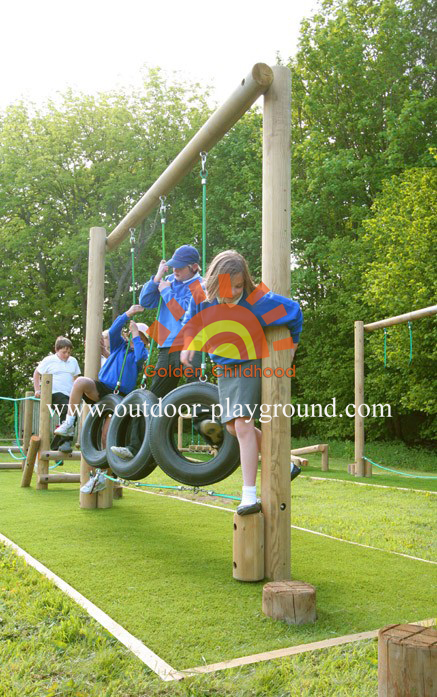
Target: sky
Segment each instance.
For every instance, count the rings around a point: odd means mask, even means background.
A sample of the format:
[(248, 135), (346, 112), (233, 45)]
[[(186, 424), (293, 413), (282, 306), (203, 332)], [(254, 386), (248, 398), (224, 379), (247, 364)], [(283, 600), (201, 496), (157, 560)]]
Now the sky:
[(275, 65), (277, 52), (285, 60), (295, 53), (301, 20), (315, 11), (318, 0), (272, 0), (262, 3), (258, 0), (202, 0), (160, 0), (76, 0), (69, 2), (62, 0), (11, 0), (3, 2), (0, 14), (0, 54), (2, 66), (0, 84), (0, 109), (21, 98), (39, 103), (71, 87), (75, 90), (91, 94), (139, 83), (142, 67), (146, 65), (180, 73), (182, 78), (214, 86), (213, 95), (220, 104), (229, 96), (257, 62)]

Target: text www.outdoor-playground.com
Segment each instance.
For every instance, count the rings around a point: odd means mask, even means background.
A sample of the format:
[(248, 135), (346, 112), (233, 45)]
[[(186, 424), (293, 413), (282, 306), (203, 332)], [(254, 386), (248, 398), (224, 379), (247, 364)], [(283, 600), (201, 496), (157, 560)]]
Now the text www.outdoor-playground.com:
[[(181, 404), (177, 407), (173, 404), (162, 405), (163, 398), (159, 398), (158, 403), (151, 406), (145, 402), (141, 405), (135, 404), (126, 405), (122, 403), (117, 404), (114, 410), (115, 415), (122, 418), (127, 417), (160, 417), (165, 416), (169, 418), (177, 416), (185, 417), (190, 416), (196, 418), (207, 413), (212, 421), (216, 421), (225, 416), (227, 420), (242, 417), (258, 418), (261, 423), (266, 423), (280, 416), (306, 418), (336, 418), (341, 417), (354, 418), (357, 414), (364, 418), (391, 418), (391, 405), (387, 404), (347, 404), (343, 411), (338, 411), (335, 397), (326, 405), (318, 404), (259, 404), (259, 416), (256, 405), (251, 404), (240, 404), (230, 405), (230, 401), (227, 397), (225, 407), (219, 404), (214, 404), (207, 406), (199, 403), (195, 404)], [(71, 411), (80, 418), (84, 408), (88, 406), (90, 413), (94, 416), (102, 417), (108, 410), (107, 405), (97, 403), (88, 405), (83, 404), (70, 406)], [(65, 405), (47, 405), (51, 416), (64, 414)]]

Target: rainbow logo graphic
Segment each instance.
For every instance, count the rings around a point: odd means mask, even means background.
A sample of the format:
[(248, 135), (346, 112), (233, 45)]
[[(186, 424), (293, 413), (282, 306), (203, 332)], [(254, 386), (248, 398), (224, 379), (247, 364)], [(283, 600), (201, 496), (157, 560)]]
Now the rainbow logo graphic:
[[(269, 351), (262, 324), (251, 310), (236, 303), (222, 302), (203, 309), (189, 320), (173, 342), (170, 351), (192, 350), (203, 351), (237, 361), (244, 361), (268, 357)], [(157, 320), (149, 327), (148, 334), (161, 346), (171, 332)], [(225, 300), (232, 298), (231, 280), (229, 274), (222, 274), (219, 278), (219, 287), (220, 297)], [(281, 305), (261, 316), (264, 323), (268, 326), (285, 316), (288, 311)], [(250, 305), (254, 305), (270, 290), (261, 282), (245, 300)], [(196, 304), (206, 301), (206, 296), (199, 280), (189, 285)], [(184, 314), (184, 308), (173, 298), (167, 305), (174, 318), (179, 321)], [(273, 351), (290, 350), (295, 346), (291, 337), (273, 342)]]

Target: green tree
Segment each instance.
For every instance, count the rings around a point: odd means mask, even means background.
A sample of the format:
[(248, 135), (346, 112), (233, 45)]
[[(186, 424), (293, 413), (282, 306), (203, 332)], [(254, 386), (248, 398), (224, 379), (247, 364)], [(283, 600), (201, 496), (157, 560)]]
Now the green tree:
[[(0, 321), (3, 331), (0, 346), (1, 394), (10, 395), (28, 385), (36, 361), (51, 350), (56, 336), (63, 333), (76, 339), (75, 348), (81, 354), (86, 304), (88, 237), (91, 225), (104, 226), (108, 234), (156, 179), (210, 114), (204, 92), (197, 86), (167, 80), (158, 69), (146, 74), (143, 89), (133, 93), (109, 93), (94, 97), (68, 92), (59, 103), (49, 102), (41, 109), (20, 103), (6, 109), (0, 120), (0, 174), (2, 185), (0, 196), (0, 236), (3, 252), (0, 264), (2, 268)], [(107, 322), (131, 303), (131, 261), (128, 241), (107, 257)], [(151, 215), (136, 232), (137, 281), (140, 286), (155, 269), (161, 256), (160, 245), (153, 235), (160, 225), (156, 215)], [(192, 216), (186, 205), (192, 183), (189, 177), (178, 188), (183, 194), (172, 199), (172, 217), (177, 223), (169, 236), (171, 245), (182, 231), (190, 230)]]
[[(435, 232), (437, 228), (437, 214), (435, 208), (437, 188), (437, 168), (413, 168), (385, 182), (382, 191), (373, 204), (371, 217), (364, 222), (370, 262), (364, 272), (365, 300), (373, 309), (375, 318), (382, 319), (433, 305), (437, 296)], [(417, 320), (411, 323), (413, 338), (413, 360), (409, 366), (409, 332), (406, 324), (388, 328), (387, 343), (387, 370), (382, 370), (384, 347), (382, 330), (371, 333), (368, 339), (368, 373), (366, 389), (373, 400), (380, 401), (382, 394), (385, 401), (396, 405), (394, 420), (396, 435), (408, 439), (416, 434), (413, 416), (419, 417), (420, 433), (426, 439), (436, 435), (435, 418), (437, 411), (436, 386), (434, 379), (437, 355), (436, 346), (435, 317)]]
[[(353, 320), (371, 318), (374, 311), (369, 296), (363, 301), (362, 271), (368, 248), (363, 238), (363, 222), (371, 213), (371, 207), (385, 180), (412, 165), (430, 166), (432, 161), (428, 147), (432, 143), (433, 121), (436, 101), (432, 89), (433, 55), (427, 23), (432, 17), (432, 4), (427, 0), (402, 1), (398, 0), (323, 0), (316, 15), (302, 23), (299, 50), (291, 65), (293, 76), (292, 127), (292, 242), (297, 268), (293, 274), (293, 283), (304, 307), (305, 323), (301, 353), (298, 359), (298, 393), (308, 401), (326, 402), (334, 396), (343, 404), (353, 400)], [(353, 424), (346, 420), (317, 422), (313, 419), (299, 424), (299, 429), (320, 428), (327, 435), (353, 435)], [(381, 434), (381, 425), (374, 425), (373, 434)]]

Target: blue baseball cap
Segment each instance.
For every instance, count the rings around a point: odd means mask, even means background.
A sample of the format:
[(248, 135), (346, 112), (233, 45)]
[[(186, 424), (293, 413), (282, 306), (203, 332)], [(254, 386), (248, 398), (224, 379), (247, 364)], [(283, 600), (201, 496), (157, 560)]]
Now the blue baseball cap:
[(183, 245), (177, 249), (170, 260), (166, 261), (166, 264), (171, 267), (178, 269), (195, 263), (199, 264), (200, 258), (199, 253), (196, 248), (190, 245)]

